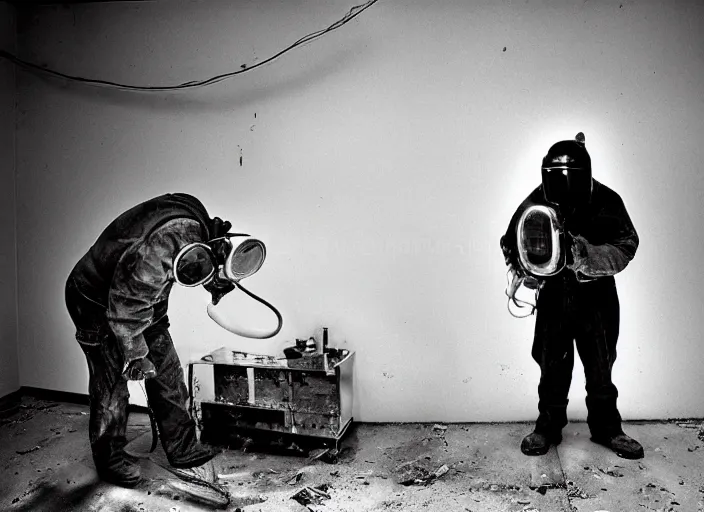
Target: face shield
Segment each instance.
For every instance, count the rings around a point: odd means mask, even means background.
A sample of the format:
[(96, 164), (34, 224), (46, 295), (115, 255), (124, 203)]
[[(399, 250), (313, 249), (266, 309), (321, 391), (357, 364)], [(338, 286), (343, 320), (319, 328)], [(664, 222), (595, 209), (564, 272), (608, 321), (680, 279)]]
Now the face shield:
[[(269, 338), (278, 333), (282, 326), (282, 318), (278, 311), (270, 304), (248, 291), (241, 285), (240, 281), (255, 274), (262, 266), (266, 257), (266, 248), (263, 242), (244, 234), (228, 234), (203, 243), (194, 243), (184, 246), (175, 257), (173, 263), (174, 278), (178, 284), (188, 287), (202, 286), (211, 294), (212, 300), (208, 307), (208, 314), (222, 327), (238, 335), (253, 338)], [(279, 325), (273, 332), (259, 333), (234, 326), (222, 313), (214, 308), (225, 295), (237, 287), (251, 297), (269, 307), (277, 316)]]
[(543, 189), (546, 201), (559, 207), (563, 214), (570, 214), (580, 207), (590, 202), (593, 186), (590, 156), (585, 147), (584, 136), (581, 131), (573, 141), (560, 141), (551, 147), (543, 160), (541, 169)]
[(542, 167), (542, 180), (545, 197), (547, 201), (558, 206), (566, 212), (569, 212), (577, 208), (590, 202), (592, 190), (592, 178), (590, 170), (579, 168), (571, 168), (563, 166), (554, 166)]

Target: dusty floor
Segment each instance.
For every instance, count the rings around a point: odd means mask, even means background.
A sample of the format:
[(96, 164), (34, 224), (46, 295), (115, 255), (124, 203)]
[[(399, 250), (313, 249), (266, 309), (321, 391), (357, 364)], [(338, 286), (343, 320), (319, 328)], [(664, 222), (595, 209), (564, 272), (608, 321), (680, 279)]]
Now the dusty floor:
[[(542, 457), (524, 457), (519, 450), (520, 439), (531, 430), (531, 424), (360, 425), (350, 430), (336, 459), (315, 459), (299, 455), (277, 455), (250, 448), (225, 450), (215, 460), (215, 473), (228, 476), (218, 481), (231, 493), (227, 510), (254, 512), (323, 510), (328, 511), (551, 511), (582, 512), (663, 511), (704, 512), (704, 421), (627, 423), (624, 429), (643, 444), (647, 455), (640, 461), (624, 460), (590, 440), (585, 423), (572, 423), (564, 430), (565, 442)], [(151, 439), (148, 417), (141, 414), (131, 414), (129, 432), (132, 452), (143, 455), (142, 470), (147, 480), (133, 491), (98, 482), (90, 456), (87, 435), (87, 407), (25, 398), (19, 413), (0, 422), (0, 511), (153, 511), (176, 512), (211, 510), (180, 490), (177, 479), (154, 462), (164, 462), (161, 447), (147, 458)], [(291, 498), (302, 490), (317, 500), (305, 506)]]

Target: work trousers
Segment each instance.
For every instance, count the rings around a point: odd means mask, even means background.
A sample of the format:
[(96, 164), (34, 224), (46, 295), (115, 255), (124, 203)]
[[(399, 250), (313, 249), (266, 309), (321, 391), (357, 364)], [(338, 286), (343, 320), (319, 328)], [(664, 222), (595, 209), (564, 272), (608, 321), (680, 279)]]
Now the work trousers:
[[(124, 363), (121, 351), (106, 319), (105, 309), (82, 294), (70, 277), (66, 287), (66, 305), (76, 328), (76, 338), (85, 355), (89, 371), (89, 393), (90, 407), (89, 436), (93, 457), (97, 468), (106, 468), (128, 457), (125, 453), (129, 395), (126, 378), (122, 375)], [(198, 444), (196, 426), (187, 409), (188, 394), (181, 365), (168, 330), (169, 322), (165, 313), (167, 305), (163, 303), (161, 319), (143, 332), (149, 351), (148, 358), (156, 367), (156, 376), (145, 381), (146, 393), (156, 421), (164, 451), (170, 463), (187, 460)]]
[(547, 282), (539, 294), (532, 356), (542, 371), (538, 389), (539, 399), (539, 415), (535, 430), (545, 434), (556, 433), (567, 424), (566, 410), (573, 371), (575, 345), (584, 368), (586, 380), (586, 402), (588, 413), (587, 423), (593, 436), (609, 436), (621, 433), (621, 417), (617, 408), (618, 391), (612, 380), (612, 369), (617, 356), (616, 347), (619, 333), (620, 309), (618, 295), (613, 277), (602, 278), (588, 283), (578, 283), (573, 279), (559, 277)]

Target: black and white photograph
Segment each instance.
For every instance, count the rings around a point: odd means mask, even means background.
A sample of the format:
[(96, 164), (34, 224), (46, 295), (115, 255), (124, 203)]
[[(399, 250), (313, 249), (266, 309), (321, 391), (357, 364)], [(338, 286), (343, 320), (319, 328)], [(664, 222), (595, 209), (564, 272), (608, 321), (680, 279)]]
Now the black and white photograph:
[(704, 275), (697, 264), (704, 251), (704, 2), (694, 0), (0, 0), (0, 397), (0, 510), (14, 512), (704, 512)]

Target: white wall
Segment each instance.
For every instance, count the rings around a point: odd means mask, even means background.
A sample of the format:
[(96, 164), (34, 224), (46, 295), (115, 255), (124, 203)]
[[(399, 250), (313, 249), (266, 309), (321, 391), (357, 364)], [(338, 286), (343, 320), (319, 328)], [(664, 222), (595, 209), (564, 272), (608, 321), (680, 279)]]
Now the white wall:
[[(170, 94), (126, 93), (20, 74), (18, 165), (20, 371), (22, 384), (85, 393), (88, 374), (63, 305), (63, 282), (74, 263), (115, 215), (140, 201), (170, 190), (198, 195), (213, 213), (266, 240), (269, 260), (248, 286), (279, 306), (287, 321), (281, 334), (269, 342), (243, 341), (221, 330), (206, 317), (203, 290), (174, 290), (171, 311), (174, 341), (184, 361), (221, 346), (276, 354), (286, 343), (330, 326), (331, 343), (357, 350), (356, 419), (364, 421), (476, 421), (533, 420), (537, 413), (538, 367), (529, 356), (534, 320), (514, 320), (505, 309), (505, 269), (498, 241), (518, 203), (538, 184), (540, 159), (553, 142), (585, 132), (596, 178), (620, 192), (642, 239), (636, 259), (617, 280), (622, 304), (621, 335), (615, 373), (622, 413), (626, 419), (704, 416), (701, 354), (703, 273), (697, 271), (704, 244), (701, 238), (704, 146), (700, 143), (704, 127), (702, 40), (704, 13), (700, 2), (460, 1), (382, 0), (352, 23), (261, 68), (209, 88)], [(22, 27), (20, 41), (23, 57), (69, 74), (143, 85), (173, 84), (212, 76), (261, 61), (306, 34), (331, 24), (351, 8), (352, 2), (200, 0), (44, 7)], [(576, 366), (570, 417), (585, 418), (582, 369)], [(250, 321), (269, 319), (234, 297), (228, 305), (241, 305)]]
[[(0, 59), (0, 242), (0, 398), (18, 389), (19, 382), (17, 342), (17, 276), (15, 222), (15, 114), (16, 94), (14, 65)], [(14, 8), (5, 2), (0, 2), (0, 50), (15, 51), (16, 34)]]

